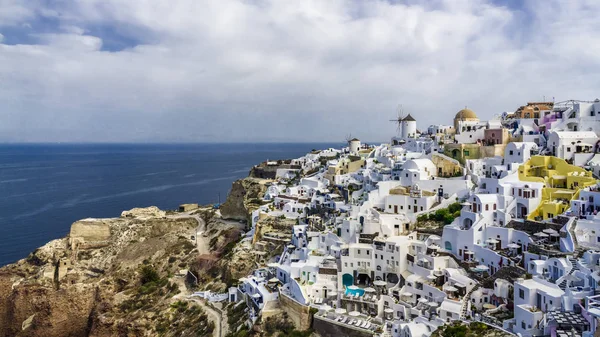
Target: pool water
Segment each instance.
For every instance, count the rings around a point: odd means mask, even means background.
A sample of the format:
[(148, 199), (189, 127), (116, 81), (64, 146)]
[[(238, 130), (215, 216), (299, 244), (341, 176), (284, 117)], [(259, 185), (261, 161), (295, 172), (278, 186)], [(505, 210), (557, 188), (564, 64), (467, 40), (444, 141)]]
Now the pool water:
[(348, 295), (357, 296), (355, 295), (362, 296), (363, 296), (365, 292), (363, 289), (346, 289), (346, 290), (345, 294)]

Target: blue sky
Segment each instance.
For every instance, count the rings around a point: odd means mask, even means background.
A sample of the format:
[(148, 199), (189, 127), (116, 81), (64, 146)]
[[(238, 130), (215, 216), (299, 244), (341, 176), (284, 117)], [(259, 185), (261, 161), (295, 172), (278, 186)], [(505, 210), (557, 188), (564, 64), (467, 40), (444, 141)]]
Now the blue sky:
[(308, 0), (304, 1), (246, 0), (199, 1), (195, 0), (0, 0), (0, 142), (193, 142), (216, 141), (338, 141), (350, 133), (364, 139), (389, 139), (397, 129), (389, 122), (399, 104), (416, 117), (421, 130), (434, 123), (450, 123), (455, 112), (467, 105), (485, 119), (517, 108), (520, 104), (545, 98), (591, 100), (600, 96), (600, 21), (594, 16), (600, 9), (599, 1), (524, 1), (476, 0), (396, 1)]

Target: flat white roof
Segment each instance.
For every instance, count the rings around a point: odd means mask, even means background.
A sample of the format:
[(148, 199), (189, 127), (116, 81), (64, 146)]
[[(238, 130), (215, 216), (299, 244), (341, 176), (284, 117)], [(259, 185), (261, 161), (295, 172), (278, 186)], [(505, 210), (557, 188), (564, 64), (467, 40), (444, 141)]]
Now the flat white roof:
[(540, 282), (535, 279), (530, 279), (522, 281), (517, 283), (525, 287), (531, 289), (536, 289), (546, 293), (547, 294), (554, 297), (559, 297), (563, 295), (564, 293), (565, 292), (556, 286), (556, 288), (545, 284)]

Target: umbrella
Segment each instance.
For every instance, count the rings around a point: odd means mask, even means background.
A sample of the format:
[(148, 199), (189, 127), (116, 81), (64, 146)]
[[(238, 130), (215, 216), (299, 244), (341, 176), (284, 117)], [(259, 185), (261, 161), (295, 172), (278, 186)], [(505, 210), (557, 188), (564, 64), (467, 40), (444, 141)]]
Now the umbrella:
[(384, 281), (380, 280), (377, 280), (372, 283), (376, 286), (385, 286), (388, 284)]
[(418, 302), (423, 303), (427, 303), (428, 301), (427, 299), (422, 297), (423, 298), (419, 298)]
[(491, 239), (489, 239), (485, 241), (491, 244), (495, 244), (499, 242), (495, 239), (489, 238)]
[(538, 232), (538, 233), (533, 234), (538, 237), (548, 237), (549, 235), (542, 232)]
[(550, 236), (555, 237), (560, 237), (560, 234), (558, 233), (551, 233)]
[(353, 311), (349, 313), (349, 315), (354, 317), (359, 316), (360, 316), (360, 312), (356, 311)]
[(483, 308), (488, 309), (494, 309), (497, 307), (494, 305), (489, 303), (485, 303), (484, 305), (483, 303)]
[(336, 314), (343, 314), (347, 312), (347, 310), (343, 308), (337, 308), (335, 311)]
[(384, 309), (384, 312), (387, 313), (393, 313), (394, 311), (394, 310), (390, 308), (388, 308)]
[(437, 278), (437, 277), (433, 275), (429, 275), (428, 274), (427, 279), (432, 280), (438, 279)]
[(520, 248), (520, 245), (512, 243), (507, 245), (508, 248), (512, 248), (515, 249)]
[(545, 229), (542, 232), (550, 234), (557, 233), (557, 231), (553, 229), (549, 228)]
[(445, 289), (445, 291), (454, 292), (458, 290), (458, 289), (453, 286), (447, 286)]
[(324, 311), (329, 311), (333, 309), (332, 307), (326, 304), (319, 307), (321, 308), (318, 308)]
[(411, 296), (413, 295), (413, 294), (409, 292), (404, 292), (403, 291), (402, 296), (408, 296), (406, 297)]
[(436, 302), (429, 302), (428, 305), (433, 308), (434, 307), (438, 307), (438, 303)]
[(489, 267), (485, 265), (478, 265), (477, 264), (476, 269), (483, 270), (484, 270), (484, 271), (489, 269)]
[(365, 288), (364, 291), (367, 292), (375, 292), (377, 291), (373, 288), (369, 287), (367, 288)]
[(360, 288), (354, 285), (351, 285), (347, 287), (347, 289), (352, 290), (357, 290)]

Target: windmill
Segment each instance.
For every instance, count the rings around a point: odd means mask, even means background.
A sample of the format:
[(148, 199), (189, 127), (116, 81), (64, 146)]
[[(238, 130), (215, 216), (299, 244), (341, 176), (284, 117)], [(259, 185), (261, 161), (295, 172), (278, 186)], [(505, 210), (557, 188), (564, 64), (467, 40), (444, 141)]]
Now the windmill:
[(400, 133), (402, 124), (402, 121), (404, 118), (405, 117), (404, 112), (402, 105), (398, 105), (397, 110), (397, 118), (395, 119), (389, 120), (392, 122), (397, 123), (397, 132)]

